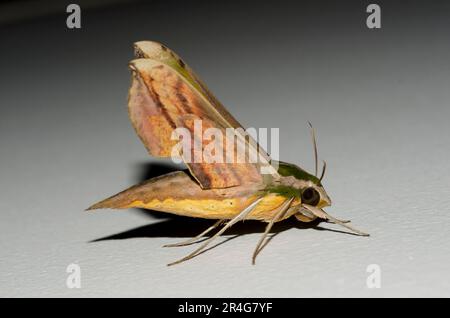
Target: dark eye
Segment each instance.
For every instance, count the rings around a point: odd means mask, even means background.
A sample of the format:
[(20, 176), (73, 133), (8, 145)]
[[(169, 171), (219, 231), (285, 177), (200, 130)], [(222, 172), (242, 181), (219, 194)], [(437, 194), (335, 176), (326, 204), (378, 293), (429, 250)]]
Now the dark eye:
[(315, 206), (319, 203), (320, 199), (320, 195), (319, 194), (314, 188), (310, 187), (311, 188), (306, 188), (302, 193), (301, 197), (302, 203), (305, 203), (310, 205)]

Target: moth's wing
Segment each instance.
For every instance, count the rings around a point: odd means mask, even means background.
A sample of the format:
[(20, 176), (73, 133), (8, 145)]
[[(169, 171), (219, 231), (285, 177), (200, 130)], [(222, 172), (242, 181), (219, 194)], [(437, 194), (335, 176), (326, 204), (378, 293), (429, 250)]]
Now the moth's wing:
[(261, 175), (256, 164), (251, 163), (246, 160), (245, 153), (246, 148), (244, 142), (232, 136), (228, 139), (234, 142), (228, 145), (226, 136), (227, 132), (225, 127), (220, 127), (217, 122), (205, 117), (200, 117), (197, 115), (190, 114), (180, 116), (175, 119), (177, 127), (186, 129), (190, 135), (182, 137), (184, 143), (188, 137), (190, 148), (181, 150), (181, 156), (186, 163), (191, 173), (204, 189), (219, 188), (227, 188), (241, 185), (258, 184), (262, 182)]
[[(101, 209), (113, 209), (142, 208), (176, 214), (185, 216), (212, 219), (230, 219), (239, 213), (248, 205), (258, 198), (257, 194), (258, 189), (252, 185), (248, 185), (224, 189), (219, 189), (203, 190), (198, 183), (191, 178), (188, 174), (182, 171), (178, 171), (154, 178), (131, 187), (119, 193), (97, 203), (88, 208), (87, 210)], [(270, 203), (275, 204), (275, 200), (268, 201), (264, 207), (268, 208)]]
[(239, 129), (238, 133), (242, 135), (244, 142), (248, 144), (249, 148), (260, 156), (261, 163), (268, 166), (265, 171), (269, 172), (273, 175), (278, 177), (277, 171), (271, 168), (270, 163), (271, 159), (267, 152), (261, 147), (257, 143), (252, 136), (245, 131), (242, 126), (228, 111), (223, 104), (219, 101), (188, 64), (187, 64), (173, 51), (160, 43), (152, 41), (139, 41), (134, 44), (134, 52), (136, 58), (144, 58), (158, 61), (171, 67), (197, 90), (201, 94), (205, 97), (208, 103), (204, 109), (205, 113), (217, 113), (217, 117), (224, 123), (223, 127), (229, 127)]
[[(180, 118), (187, 115), (196, 116), (202, 121), (212, 123), (213, 127), (223, 129), (227, 127), (234, 128), (239, 125), (222, 106), (212, 105), (215, 101), (205, 89), (203, 84), (199, 84), (194, 78), (188, 66), (172, 53), (168, 53), (169, 57), (163, 55), (156, 57), (157, 54), (147, 55), (159, 59), (142, 58), (131, 61), (130, 66), (133, 72), (133, 81), (129, 97), (129, 112), (132, 123), (144, 144), (152, 155), (166, 157), (177, 154), (172, 152), (177, 141), (171, 138), (174, 130), (179, 127)], [(203, 189), (232, 187), (247, 182), (262, 182), (261, 165), (270, 169), (270, 165), (267, 156), (260, 155), (258, 164), (238, 164), (240, 168), (236, 171), (236, 165), (226, 164), (219, 168), (214, 168), (215, 163), (197, 163), (194, 167), (191, 163), (185, 162)], [(250, 141), (249, 136), (240, 135), (241, 140), (249, 144), (248, 150), (254, 155), (261, 154), (261, 148), (257, 147), (256, 143)], [(198, 175), (198, 170), (209, 171), (208, 176)], [(231, 176), (239, 174), (240, 180)], [(273, 168), (272, 174), (277, 177), (277, 173)], [(238, 131), (238, 135), (242, 133), (242, 129)], [(161, 48), (159, 52), (165, 52)]]
[(150, 204), (153, 200), (162, 201), (169, 199), (176, 200), (184, 199), (203, 198), (213, 197), (211, 193), (204, 192), (198, 184), (190, 178), (188, 174), (183, 171), (174, 172), (150, 179), (129, 188), (116, 194), (89, 207), (88, 210), (109, 208), (112, 209), (124, 209), (134, 207), (142, 207), (143, 205)]
[[(142, 208), (191, 217), (210, 219), (232, 219), (262, 195), (263, 199), (247, 219), (270, 221), (279, 206), (287, 200), (285, 196), (261, 192), (263, 191), (253, 184), (223, 189), (215, 189), (205, 190), (185, 172), (177, 171), (145, 181), (97, 203), (86, 210), (103, 209), (113, 209)], [(292, 215), (297, 210), (294, 210), (286, 216)]]
[[(228, 127), (238, 128), (243, 127), (227, 110), (215, 96), (210, 91), (190, 67), (173, 51), (160, 43), (151, 41), (141, 41), (134, 43), (134, 53), (136, 58), (142, 58), (155, 60), (171, 67), (181, 76), (185, 79), (209, 101), (210, 105), (208, 111), (215, 112), (226, 122)], [(267, 156), (267, 153), (263, 153)]]

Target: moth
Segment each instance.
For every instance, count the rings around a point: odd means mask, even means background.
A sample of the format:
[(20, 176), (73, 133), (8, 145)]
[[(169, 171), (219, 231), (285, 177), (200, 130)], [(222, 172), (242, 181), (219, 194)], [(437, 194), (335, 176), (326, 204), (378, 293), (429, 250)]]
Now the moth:
[[(326, 168), (325, 161), (319, 178), (317, 147), (314, 129), (311, 127), (315, 158), (315, 171), (314, 175), (293, 164), (273, 161), (267, 153), (243, 129), (239, 123), (216, 98), (188, 65), (174, 52), (160, 43), (148, 41), (141, 41), (134, 44), (135, 58), (129, 64), (133, 76), (128, 98), (129, 117), (136, 132), (151, 156), (166, 158), (174, 156), (184, 161), (189, 170), (174, 172), (148, 180), (92, 205), (88, 210), (108, 208), (114, 209), (141, 208), (191, 217), (217, 220), (211, 226), (197, 236), (165, 247), (177, 247), (203, 242), (200, 246), (188, 255), (168, 265), (174, 265), (190, 259), (202, 253), (208, 245), (239, 221), (248, 220), (257, 220), (267, 223), (265, 230), (257, 244), (252, 257), (253, 265), (257, 256), (268, 242), (273, 224), (294, 216), (300, 223), (320, 219), (340, 225), (363, 237), (369, 235), (350, 226), (348, 221), (338, 219), (325, 212), (323, 208), (331, 205), (331, 201), (322, 184)], [(247, 150), (245, 159), (256, 154), (258, 162), (231, 160), (224, 162), (194, 161), (185, 159), (194, 152), (194, 143), (204, 151), (205, 143), (193, 127), (196, 121), (200, 121), (207, 127), (213, 127), (223, 132), (230, 128), (235, 130), (241, 146), (245, 146)], [(173, 131), (178, 128), (182, 128), (193, 134), (190, 149), (174, 151), (177, 141), (173, 139)], [(239, 145), (220, 144), (227, 150), (238, 150)], [(215, 234), (204, 240), (205, 235), (217, 228), (221, 228)]]

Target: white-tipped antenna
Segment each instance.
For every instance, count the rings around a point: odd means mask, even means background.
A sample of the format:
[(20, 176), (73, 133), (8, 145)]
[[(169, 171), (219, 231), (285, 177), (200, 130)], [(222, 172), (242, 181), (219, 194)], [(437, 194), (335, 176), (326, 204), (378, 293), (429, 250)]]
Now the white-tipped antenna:
[(318, 153), (316, 139), (315, 131), (311, 123), (311, 122), (308, 121), (308, 123), (311, 129), (311, 133), (313, 144), (314, 151), (315, 165), (315, 175), (317, 178), (318, 172)]

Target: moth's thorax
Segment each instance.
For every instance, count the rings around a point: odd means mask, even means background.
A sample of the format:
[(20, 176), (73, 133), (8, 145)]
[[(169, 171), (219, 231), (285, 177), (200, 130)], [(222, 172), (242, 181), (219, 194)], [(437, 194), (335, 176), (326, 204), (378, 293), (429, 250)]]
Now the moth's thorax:
[(292, 187), (296, 189), (301, 189), (313, 186), (314, 184), (313, 182), (308, 180), (304, 180), (298, 179), (293, 176), (281, 176), (279, 180), (278, 181), (281, 185), (286, 186)]

